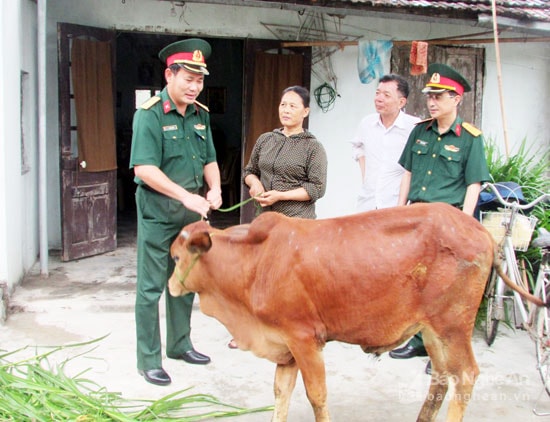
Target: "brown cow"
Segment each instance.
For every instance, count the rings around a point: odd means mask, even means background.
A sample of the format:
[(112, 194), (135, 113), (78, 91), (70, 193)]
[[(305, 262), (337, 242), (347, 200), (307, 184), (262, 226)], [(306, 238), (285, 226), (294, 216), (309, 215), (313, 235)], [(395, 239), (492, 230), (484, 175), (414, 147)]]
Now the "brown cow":
[(456, 385), (449, 405), (447, 421), (461, 421), (479, 371), (472, 351), (471, 340), (476, 315), (493, 262), (495, 247), (491, 235), (475, 219), (446, 204), (416, 204), (324, 220), (292, 219), (277, 213), (263, 213), (251, 224), (216, 230), (203, 221), (186, 226), (173, 244), (171, 252), (177, 266), (169, 281), (170, 294), (177, 296), (193, 291), (199, 293), (201, 311), (217, 319), (227, 328), (241, 349), (250, 351), (277, 364), (274, 383), (275, 401), (273, 421), (286, 421), (291, 393), (300, 369), (316, 422), (329, 421), (324, 364), (322, 350), (326, 342), (334, 340), (360, 345), (363, 351), (378, 354), (393, 349), (421, 330), (433, 366), (431, 387), (418, 417), (418, 421), (434, 421), (448, 389), (448, 380)]

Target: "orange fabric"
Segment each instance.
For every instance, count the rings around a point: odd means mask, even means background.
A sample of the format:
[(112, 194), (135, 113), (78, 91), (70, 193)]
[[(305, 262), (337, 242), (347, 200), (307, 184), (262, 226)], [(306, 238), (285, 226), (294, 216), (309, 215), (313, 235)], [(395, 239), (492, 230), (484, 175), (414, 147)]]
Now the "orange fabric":
[(410, 58), (409, 60), (411, 65), (410, 74), (413, 75), (418, 75), (427, 73), (427, 69), (428, 43), (421, 41), (413, 41), (411, 47)]
[(111, 53), (111, 46), (109, 42), (103, 42), (74, 39), (71, 52), (71, 67), (77, 126), (77, 134), (79, 162), (85, 161), (87, 166), (80, 171), (97, 172), (117, 169), (116, 156), (116, 143), (114, 117)]

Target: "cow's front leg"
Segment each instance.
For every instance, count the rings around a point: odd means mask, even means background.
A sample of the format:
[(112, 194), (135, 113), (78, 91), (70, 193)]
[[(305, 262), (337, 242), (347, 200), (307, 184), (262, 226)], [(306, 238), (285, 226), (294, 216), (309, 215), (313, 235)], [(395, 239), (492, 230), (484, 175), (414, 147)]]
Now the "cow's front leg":
[(327, 403), (327, 395), (325, 369), (325, 365), (322, 351), (315, 342), (312, 342), (308, 349), (302, 343), (300, 346), (300, 353), (296, 352), (291, 348), (304, 382), (306, 393), (314, 412), (316, 422), (330, 422)]
[(285, 422), (287, 421), (290, 399), (295, 386), (298, 369), (297, 363), (293, 360), (287, 364), (278, 364), (276, 368), (274, 384), (275, 406), (272, 422)]

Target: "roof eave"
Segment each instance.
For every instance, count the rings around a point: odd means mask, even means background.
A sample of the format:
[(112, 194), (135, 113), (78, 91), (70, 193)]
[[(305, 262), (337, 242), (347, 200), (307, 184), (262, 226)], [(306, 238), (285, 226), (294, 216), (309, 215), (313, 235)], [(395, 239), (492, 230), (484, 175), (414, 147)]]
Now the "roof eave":
[[(497, 16), (497, 25), (500, 30), (519, 31), (523, 33), (546, 35), (550, 34), (550, 23), (540, 22), (526, 21)], [(478, 17), (478, 23), (480, 27), (493, 27), (493, 15), (481, 14)]]
[[(187, 3), (217, 4), (239, 6), (269, 8), (299, 12), (312, 10), (334, 15), (373, 17), (423, 22), (434, 22), (434, 10), (430, 9), (377, 6), (373, 6), (358, 2), (344, 2), (332, 0), (294, 0), (290, 2), (278, 0), (188, 0)], [(492, 27), (492, 16), (484, 14), (479, 14), (470, 10), (462, 12), (452, 11), (452, 12), (437, 10), (437, 23), (448, 24), (488, 27)], [(526, 21), (502, 17), (498, 17), (497, 21), (500, 30), (509, 30), (523, 34), (546, 35), (550, 32), (550, 23), (536, 21)]]

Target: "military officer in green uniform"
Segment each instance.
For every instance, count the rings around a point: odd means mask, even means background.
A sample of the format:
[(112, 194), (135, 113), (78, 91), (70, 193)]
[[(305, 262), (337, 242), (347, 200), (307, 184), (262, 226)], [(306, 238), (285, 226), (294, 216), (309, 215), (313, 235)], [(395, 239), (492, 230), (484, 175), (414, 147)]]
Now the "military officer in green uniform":
[[(171, 244), (183, 226), (207, 216), (208, 210), (220, 208), (222, 202), (220, 175), (211, 133), (209, 116), (206, 107), (195, 101), (203, 88), (204, 76), (208, 74), (206, 61), (212, 51), (209, 43), (200, 39), (187, 39), (169, 45), (160, 51), (159, 58), (167, 64), (164, 74), (167, 84), (161, 92), (144, 103), (135, 113), (130, 164), (135, 173), (138, 232), (137, 237), (137, 287), (135, 309), (137, 344), (137, 365), (139, 373), (149, 382), (158, 385), (167, 385), (172, 381), (162, 366), (159, 314), (159, 300), (164, 290), (166, 301), (166, 354), (169, 358), (180, 359), (193, 364), (208, 364), (211, 358), (196, 351), (193, 347), (190, 336), (190, 320), (194, 294), (190, 294), (180, 298), (173, 297), (168, 293), (167, 282), (174, 267), (169, 251)], [(202, 191), (206, 192), (205, 197), (200, 195)]]
[[(463, 76), (450, 66), (438, 63), (429, 65), (428, 72), (431, 76), (422, 92), (426, 94), (427, 104), (431, 118), (418, 123), (411, 133), (399, 161), (405, 170), (401, 183), (398, 205), (419, 202), (445, 202), (463, 210), (467, 214), (473, 216), (479, 196), (482, 182), (490, 180), (484, 147), (484, 140), (480, 130), (465, 122), (458, 115), (458, 107), (464, 93), (471, 90), (469, 83)], [(391, 357), (401, 359), (427, 355), (421, 335), (417, 334), (405, 346), (389, 352)], [(429, 361), (426, 372), (431, 374), (431, 365)]]

